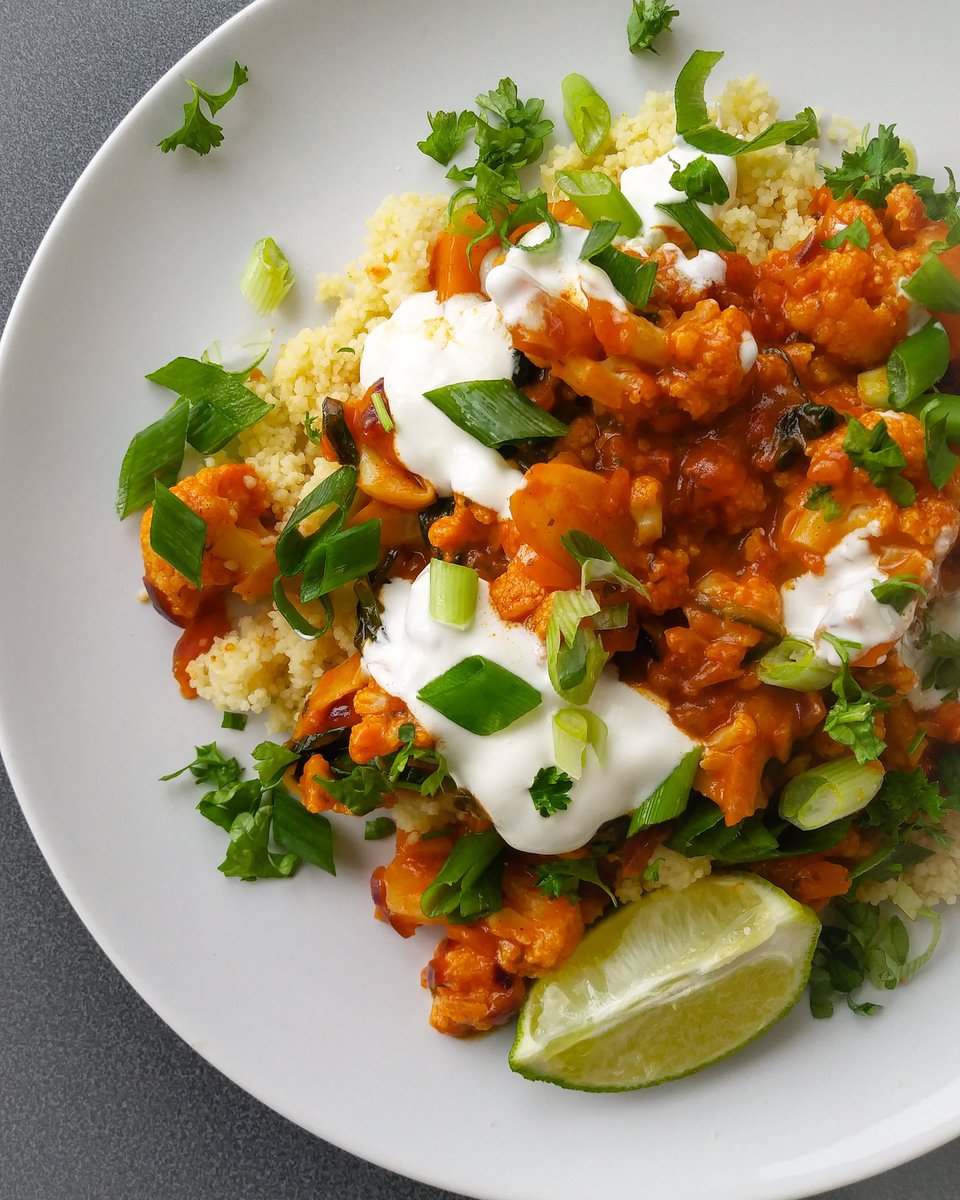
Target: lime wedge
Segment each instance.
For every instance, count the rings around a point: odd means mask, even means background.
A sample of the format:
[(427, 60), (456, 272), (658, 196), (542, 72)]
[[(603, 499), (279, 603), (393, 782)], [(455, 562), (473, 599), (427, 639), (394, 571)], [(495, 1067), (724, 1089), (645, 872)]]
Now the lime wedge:
[(521, 1011), (517, 1035), (509, 1065), (523, 1076), (581, 1090), (625, 1090), (650, 1086), (696, 1071), (733, 1053), (760, 1035), (791, 1008), (805, 988), (821, 924), (815, 913), (757, 875), (738, 873), (705, 877), (679, 893), (665, 888), (615, 912), (590, 931), (564, 966), (534, 984)]

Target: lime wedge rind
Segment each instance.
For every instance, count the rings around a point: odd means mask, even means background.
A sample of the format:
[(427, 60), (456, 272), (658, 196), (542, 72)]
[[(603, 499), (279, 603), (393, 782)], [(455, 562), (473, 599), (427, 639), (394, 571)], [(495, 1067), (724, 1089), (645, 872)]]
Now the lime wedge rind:
[(820, 926), (816, 914), (758, 876), (741, 873), (704, 878), (681, 893), (658, 892), (609, 916), (591, 931), (565, 966), (534, 985), (522, 1010), (509, 1062), (513, 1070), (529, 1079), (585, 1091), (628, 1091), (653, 1086), (697, 1072), (748, 1045), (786, 1015), (802, 994), (809, 974)]

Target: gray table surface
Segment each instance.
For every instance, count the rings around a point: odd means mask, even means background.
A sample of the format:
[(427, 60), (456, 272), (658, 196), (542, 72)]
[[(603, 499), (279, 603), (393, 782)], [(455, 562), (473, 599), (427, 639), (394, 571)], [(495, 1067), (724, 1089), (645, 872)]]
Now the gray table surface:
[[(3, 840), (0, 903), (0, 1200), (151, 1198), (335, 1198), (339, 1200), (456, 1200), (453, 1194), (416, 1184), (354, 1158), (286, 1122), (229, 1082), (179, 1040), (139, 998), (103, 955), (63, 897), (25, 824), (0, 765), (0, 826)], [(42, 235), (81, 170), (118, 121), (153, 82), (209, 31), (244, 5), (233, 0), (0, 0), (0, 324), (5, 320), (17, 288)], [(829, 1200), (953, 1200), (960, 1195), (960, 1141), (878, 1178), (829, 1193)], [(6, 564), (7, 587), (16, 575), (16, 564)]]

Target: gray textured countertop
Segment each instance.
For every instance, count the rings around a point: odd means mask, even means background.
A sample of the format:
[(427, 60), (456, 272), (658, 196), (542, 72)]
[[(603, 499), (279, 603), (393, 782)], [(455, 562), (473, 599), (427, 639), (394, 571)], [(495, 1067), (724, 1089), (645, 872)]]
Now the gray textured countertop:
[[(451, 1194), (409, 1182), (339, 1151), (288, 1123), (228, 1082), (175, 1036), (134, 993), (96, 946), (59, 890), (29, 833), (0, 767), (3, 861), (0, 885), (0, 1200), (151, 1198), (336, 1198), (340, 1200), (454, 1200)], [(0, 321), (4, 321), (16, 290), (45, 230), (75, 179), (113, 127), (151, 84), (205, 34), (243, 5), (234, 0), (0, 0), (0, 160), (4, 165), (0, 202)], [(960, 1142), (874, 1180), (830, 1193), (830, 1200), (953, 1200), (960, 1195)], [(8, 587), (16, 575), (16, 564), (6, 564)]]

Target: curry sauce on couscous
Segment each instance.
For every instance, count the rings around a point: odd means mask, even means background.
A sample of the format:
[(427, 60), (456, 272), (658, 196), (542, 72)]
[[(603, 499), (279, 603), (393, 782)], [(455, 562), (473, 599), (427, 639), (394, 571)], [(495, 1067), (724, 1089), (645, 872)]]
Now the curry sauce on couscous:
[[(148, 593), (182, 632), (173, 660), (181, 690), (232, 714), (267, 713), (268, 727), (289, 740), (257, 747), (259, 783), (245, 781), (213, 747), (199, 748), (193, 776), (214, 784), (205, 813), (231, 833), (226, 873), (248, 878), (287, 874), (302, 856), (332, 870), (328, 814), (367, 818), (366, 837), (395, 836), (395, 850), (370, 881), (376, 915), (402, 936), (435, 924), (441, 939), (424, 973), (435, 1029), (459, 1036), (492, 1029), (517, 1013), (531, 980), (551, 975), (607, 910), (729, 870), (754, 872), (824, 917), (810, 988), (816, 1016), (869, 980), (887, 987), (914, 972), (889, 916), (864, 917), (867, 905), (893, 899), (911, 920), (959, 894), (960, 632), (957, 456), (960, 401), (949, 393), (960, 347), (956, 193), (915, 172), (892, 126), (856, 143), (839, 127), (840, 165), (821, 168), (818, 119), (810, 108), (785, 122), (756, 78), (731, 83), (709, 115), (702, 86), (719, 56), (696, 51), (672, 96), (650, 93), (642, 110), (547, 156), (540, 189), (521, 190), (516, 171), (539, 158), (551, 122), (506, 79), (466, 114), (433, 114), (424, 151), (446, 165), (473, 130), (479, 154), (454, 197), (393, 196), (372, 217), (368, 252), (341, 277), (320, 280), (320, 298), (337, 304), (331, 322), (285, 344), (270, 378), (253, 367), (245, 385), (261, 414), (147, 510), (141, 532)], [(177, 500), (203, 523), (194, 579), (165, 552), (154, 525)], [(851, 948), (866, 927), (889, 973), (881, 979)], [(588, 82), (575, 76), (582, 103), (597, 107)]]

